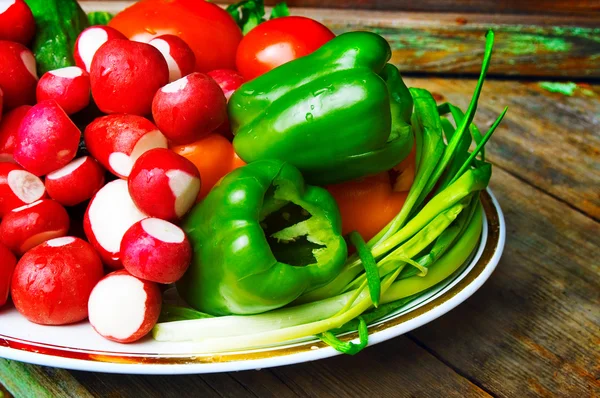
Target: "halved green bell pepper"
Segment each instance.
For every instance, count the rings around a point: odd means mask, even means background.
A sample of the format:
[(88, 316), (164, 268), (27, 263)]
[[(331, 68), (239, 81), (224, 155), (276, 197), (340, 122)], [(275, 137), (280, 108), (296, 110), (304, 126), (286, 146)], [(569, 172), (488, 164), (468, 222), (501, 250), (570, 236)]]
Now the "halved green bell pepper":
[(194, 249), (193, 261), (187, 272), (176, 285), (180, 294), (194, 309), (215, 315), (259, 313), (286, 305), (308, 290), (328, 283), (338, 274), (347, 257), (347, 246), (341, 234), (341, 217), (333, 197), (323, 188), (306, 185), (300, 172), (290, 164), (275, 160), (255, 162), (231, 172), (192, 211), (183, 224)]
[(235, 135), (233, 144), (238, 155), (248, 163), (263, 159), (277, 159), (289, 162), (300, 169), (308, 182), (320, 184), (336, 183), (391, 169), (408, 155), (413, 145), (413, 137), (409, 126), (412, 109), (412, 98), (397, 69), (387, 63), (391, 55), (389, 44), (379, 35), (367, 32), (351, 32), (336, 37), (312, 54), (285, 64), (243, 85), (234, 93), (229, 102), (229, 112), (232, 128)]

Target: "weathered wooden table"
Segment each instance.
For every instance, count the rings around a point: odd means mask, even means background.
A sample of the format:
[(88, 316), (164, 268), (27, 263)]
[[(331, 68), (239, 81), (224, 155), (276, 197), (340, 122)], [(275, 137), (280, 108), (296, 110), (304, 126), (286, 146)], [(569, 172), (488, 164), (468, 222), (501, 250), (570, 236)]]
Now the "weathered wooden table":
[[(341, 356), (316, 362), (264, 370), (221, 374), (185, 376), (129, 376), (68, 371), (0, 360), (0, 393), (29, 397), (78, 396), (172, 397), (190, 396), (215, 397), (372, 396), (460, 396), (556, 396), (575, 397), (600, 396), (600, 85), (582, 83), (557, 86), (563, 93), (549, 92), (546, 85), (533, 81), (497, 78), (486, 81), (476, 121), (482, 127), (487, 127), (506, 104), (511, 109), (488, 146), (489, 158), (495, 167), (491, 185), (504, 210), (508, 229), (506, 249), (498, 268), (486, 284), (472, 297), (447, 315), (408, 334), (369, 348), (355, 357)], [(432, 91), (440, 101), (448, 100), (466, 107), (475, 83), (471, 78), (412, 77), (408, 79), (409, 85), (424, 87)], [(590, 70), (590, 66), (579, 65), (580, 70)], [(591, 75), (598, 76), (599, 69), (592, 69)]]

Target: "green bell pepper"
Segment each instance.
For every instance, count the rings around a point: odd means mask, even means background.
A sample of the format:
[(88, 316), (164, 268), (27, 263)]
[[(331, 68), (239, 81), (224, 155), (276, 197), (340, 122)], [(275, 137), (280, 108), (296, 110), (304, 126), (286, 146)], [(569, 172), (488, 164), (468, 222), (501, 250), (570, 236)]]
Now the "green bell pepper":
[(289, 162), (300, 169), (308, 182), (319, 184), (336, 183), (391, 169), (408, 155), (413, 145), (413, 135), (410, 129), (410, 119), (413, 105), (411, 96), (397, 69), (387, 63), (391, 55), (389, 44), (379, 35), (367, 32), (350, 32), (336, 37), (312, 54), (285, 64), (243, 85), (234, 93), (229, 102), (229, 112), (232, 128), (235, 135), (233, 144), (238, 155), (248, 163), (263, 159), (277, 159)]
[(193, 262), (185, 275), (177, 284), (178, 293), (195, 309), (215, 315), (259, 313), (286, 305), (308, 290), (328, 283), (338, 274), (347, 257), (347, 245), (341, 234), (341, 217), (333, 197), (323, 188), (306, 185), (299, 170), (290, 164), (275, 160), (266, 160), (251, 163), (228, 174), (189, 215), (184, 222), (184, 228), (194, 248)]

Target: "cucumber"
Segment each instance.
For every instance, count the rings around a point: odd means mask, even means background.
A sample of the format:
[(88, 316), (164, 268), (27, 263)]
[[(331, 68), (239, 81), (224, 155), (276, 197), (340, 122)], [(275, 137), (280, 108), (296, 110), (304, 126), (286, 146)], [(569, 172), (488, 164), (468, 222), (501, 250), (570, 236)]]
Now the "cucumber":
[(103, 25), (107, 25), (109, 21), (113, 18), (113, 15), (108, 12), (98, 11), (96, 12), (91, 12), (87, 15), (89, 23), (90, 26)]
[(74, 44), (80, 32), (89, 26), (87, 16), (75, 0), (25, 0), (32, 12), (37, 26), (37, 30), (32, 49), (36, 59), (38, 75), (42, 76), (47, 71), (75, 65), (73, 57)]

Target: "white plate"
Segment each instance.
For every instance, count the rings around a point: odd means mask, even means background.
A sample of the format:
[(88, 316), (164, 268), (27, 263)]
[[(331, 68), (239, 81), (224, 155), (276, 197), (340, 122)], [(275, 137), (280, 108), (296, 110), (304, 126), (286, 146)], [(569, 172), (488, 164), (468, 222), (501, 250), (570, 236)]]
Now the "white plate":
[[(0, 357), (36, 364), (78, 370), (117, 373), (152, 374), (181, 374), (221, 372), (263, 368), (297, 363), (331, 357), (340, 353), (317, 340), (304, 341), (293, 344), (282, 345), (251, 351), (205, 355), (193, 355), (193, 343), (174, 343), (158, 342), (148, 338), (136, 343), (124, 345), (108, 341), (96, 334), (87, 322), (66, 326), (43, 326), (30, 323), (13, 308), (0, 309)], [(494, 270), (503, 251), (505, 239), (505, 224), (501, 209), (490, 190), (481, 195), (485, 215), (481, 241), (472, 258), (454, 276), (443, 282), (428, 294), (400, 309), (392, 315), (369, 326), (369, 346), (406, 333), (435, 319), (451, 310), (479, 289)], [(347, 338), (356, 338), (356, 334), (350, 334)]]

